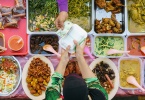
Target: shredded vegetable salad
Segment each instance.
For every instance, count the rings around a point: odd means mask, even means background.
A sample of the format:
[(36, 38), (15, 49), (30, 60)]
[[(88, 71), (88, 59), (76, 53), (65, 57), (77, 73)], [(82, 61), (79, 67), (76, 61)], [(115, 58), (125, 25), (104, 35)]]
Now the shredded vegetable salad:
[(16, 75), (12, 73), (9, 74), (4, 71), (0, 71), (0, 92), (6, 93), (12, 91), (16, 83)]
[(4, 93), (8, 93), (12, 91), (14, 88), (17, 81), (17, 77), (16, 72), (17, 74), (18, 67), (16, 63), (16, 62), (11, 59), (6, 58), (2, 58), (1, 60), (0, 58), (0, 92)]

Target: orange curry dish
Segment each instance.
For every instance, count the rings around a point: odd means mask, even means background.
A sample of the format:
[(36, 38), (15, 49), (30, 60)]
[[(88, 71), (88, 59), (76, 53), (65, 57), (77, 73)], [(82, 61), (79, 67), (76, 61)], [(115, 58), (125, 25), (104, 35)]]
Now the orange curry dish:
[(141, 56), (145, 56), (145, 54), (141, 51), (141, 47), (145, 46), (145, 36), (129, 36), (127, 40), (127, 50), (131, 51), (130, 52), (129, 55)]

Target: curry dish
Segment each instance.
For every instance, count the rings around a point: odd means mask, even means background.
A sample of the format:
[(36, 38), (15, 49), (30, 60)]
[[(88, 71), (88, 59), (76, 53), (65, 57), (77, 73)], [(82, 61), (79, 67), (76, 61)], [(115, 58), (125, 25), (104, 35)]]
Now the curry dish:
[(139, 84), (140, 84), (140, 77), (141, 71), (140, 67), (141, 69), (140, 65), (141, 67), (139, 60), (137, 59), (127, 59), (125, 60), (121, 60), (120, 63), (120, 74), (119, 72), (120, 78), (120, 86), (126, 88), (137, 88), (135, 86), (128, 83), (127, 82), (126, 80), (128, 76), (134, 76)]

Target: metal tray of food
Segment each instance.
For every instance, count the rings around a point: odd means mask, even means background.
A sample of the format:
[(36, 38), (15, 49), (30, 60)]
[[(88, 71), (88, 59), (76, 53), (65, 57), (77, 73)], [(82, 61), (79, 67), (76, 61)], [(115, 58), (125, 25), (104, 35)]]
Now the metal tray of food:
[(130, 57), (145, 57), (145, 54), (141, 51), (141, 47), (144, 47), (145, 45), (145, 41), (144, 43), (145, 38), (145, 34), (143, 35), (138, 35), (140, 34), (136, 35), (127, 35), (126, 38), (126, 42), (125, 40), (126, 44), (126, 51), (130, 51), (130, 52), (126, 54)]
[(77, 0), (68, 0), (68, 10), (69, 8), (68, 16), (69, 14), (68, 20), (76, 24), (77, 24), (87, 31), (89, 34), (92, 33), (93, 29), (92, 31), (94, 21), (93, 20), (93, 15), (94, 17), (93, 13), (94, 3), (92, 0), (79, 0), (81, 1)]
[(29, 54), (32, 55), (40, 54), (46, 56), (54, 56), (56, 55), (52, 53), (47, 51), (43, 50), (43, 46), (46, 44), (48, 44), (52, 46), (55, 51), (59, 53), (60, 51), (59, 42), (58, 44), (59, 38), (57, 35), (58, 34), (53, 33), (49, 34), (39, 33), (41, 34), (30, 34), (28, 38), (28, 45), (29, 43), (28, 48)]
[(57, 30), (54, 24), (55, 18), (57, 17), (58, 13), (58, 9), (56, 0), (42, 0), (44, 1), (40, 0), (26, 0), (27, 10), (27, 33), (30, 34), (39, 34), (41, 32), (46, 33), (53, 32)]
[[(27, 33), (30, 34), (39, 34), (40, 32), (43, 33), (47, 33), (56, 32), (57, 30), (55, 26), (54, 22), (56, 18), (59, 13), (59, 12), (56, 0), (42, 0), (44, 1), (39, 0), (27, 0), (26, 5), (27, 3)], [(68, 11), (69, 16), (67, 20), (68, 20), (76, 24), (77, 24), (83, 28), (89, 33), (91, 33), (93, 24), (93, 6), (93, 2), (90, 0), (85, 0), (81, 1), (75, 0), (69, 0), (68, 3), (69, 13)], [(80, 8), (82, 9), (77, 9)], [(39, 2), (41, 1), (41, 3)], [(78, 2), (80, 3), (77, 3)], [(51, 9), (48, 9), (49, 8)], [(47, 10), (44, 10), (45, 9)]]
[(110, 49), (125, 50), (126, 50), (125, 36), (114, 36), (116, 35), (112, 36), (114, 35), (110, 36), (106, 36), (105, 34), (98, 35), (100, 34), (95, 34), (93, 38), (92, 49), (91, 49), (93, 53), (96, 57), (102, 57), (113, 58), (117, 58), (125, 56), (125, 52), (124, 54), (117, 54), (107, 55), (107, 51)]
[(127, 26), (128, 31), (127, 34), (129, 35), (133, 35), (131, 34), (135, 35), (139, 35), (137, 34), (141, 35), (145, 34), (145, 8), (144, 10), (145, 5), (145, 1), (143, 0), (136, 1), (134, 0), (126, 0), (126, 6), (127, 4), (126, 8), (127, 16), (126, 14), (127, 18), (126, 16), (126, 22), (128, 25), (127, 24), (128, 28)]
[[(115, 35), (123, 36), (126, 35), (126, 30), (125, 17), (126, 13), (125, 8), (126, 3), (125, 0), (119, 0), (120, 2), (121, 3), (116, 4), (112, 1), (111, 0), (107, 0), (104, 2), (100, 2), (96, 0), (95, 2), (94, 0), (94, 11), (95, 15), (93, 16), (95, 16), (94, 23), (94, 31), (95, 33), (93, 34), (105, 34), (106, 36)], [(116, 7), (113, 6), (115, 5)], [(119, 6), (116, 5), (121, 5)]]

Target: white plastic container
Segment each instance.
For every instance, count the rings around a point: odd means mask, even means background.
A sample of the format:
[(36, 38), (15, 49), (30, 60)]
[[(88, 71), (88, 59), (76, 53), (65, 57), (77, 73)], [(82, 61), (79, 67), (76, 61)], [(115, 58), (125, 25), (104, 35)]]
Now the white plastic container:
[[(143, 71), (141, 71), (145, 68), (141, 66), (144, 64), (142, 64), (142, 60), (140, 58), (136, 57), (121, 57), (118, 62), (118, 70), (120, 74), (120, 62), (123, 60), (138, 60), (140, 64), (140, 85), (142, 85), (142, 77), (143, 73), (142, 75)], [(138, 88), (129, 88), (123, 87), (120, 85), (120, 81), (119, 84), (119, 85), (121, 89), (131, 90), (140, 89)]]
[[(125, 39), (126, 47), (126, 51), (128, 47), (128, 42), (127, 41), (130, 36), (133, 37), (131, 36), (136, 37), (138, 36), (139, 37), (144, 37), (145, 39), (145, 33), (144, 35), (140, 35), (139, 34), (135, 35), (127, 35)], [(128, 53), (127, 52), (127, 56), (132, 57), (145, 57), (145, 56), (141, 55), (143, 56), (139, 55), (132, 55)], [(131, 43), (130, 45), (132, 45)], [(145, 45), (144, 44), (144, 46), (145, 46)]]
[(113, 58), (117, 58), (125, 56), (126, 53), (125, 53), (120, 56), (107, 56), (109, 55), (104, 56), (100, 55), (96, 55), (95, 50), (95, 41), (96, 37), (119, 37), (123, 39), (124, 45), (124, 49), (122, 50), (126, 50), (126, 48), (125, 37), (123, 36), (118, 36), (114, 35), (106, 36), (105, 34), (102, 34), (98, 35), (94, 35), (92, 45), (92, 50), (93, 54), (97, 57), (102, 57)]
[[(54, 36), (58, 37), (58, 41), (59, 39), (59, 38), (56, 34), (56, 33), (47, 34), (43, 33), (39, 33), (41, 34), (32, 34), (28, 35), (28, 53), (31, 55), (35, 55), (40, 53), (32, 53), (30, 47), (31, 43), (30, 42), (31, 37), (34, 36)], [(53, 54), (51, 54), (44, 52), (39, 55), (50, 56), (56, 56), (56, 55), (52, 53)], [(58, 44), (58, 51), (55, 52), (61, 53), (60, 52), (60, 46)], [(42, 45), (44, 45), (43, 43)], [(40, 45), (41, 45), (41, 44), (40, 43)]]
[(72, 24), (71, 22), (67, 21), (64, 23), (64, 29), (63, 30), (61, 29), (56, 32), (56, 34), (60, 36), (61, 39), (59, 41), (59, 45), (64, 49), (66, 49), (69, 44), (70, 46), (69, 54), (70, 53), (74, 53), (75, 51), (75, 47), (76, 47), (73, 41), (74, 40), (76, 40), (80, 45), (83, 44), (84, 40), (86, 39), (88, 34), (87, 33), (86, 31), (76, 24)]

